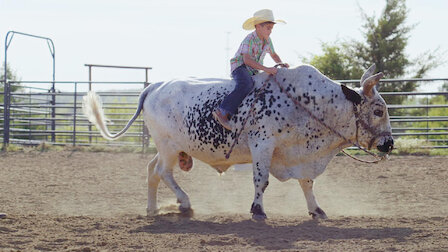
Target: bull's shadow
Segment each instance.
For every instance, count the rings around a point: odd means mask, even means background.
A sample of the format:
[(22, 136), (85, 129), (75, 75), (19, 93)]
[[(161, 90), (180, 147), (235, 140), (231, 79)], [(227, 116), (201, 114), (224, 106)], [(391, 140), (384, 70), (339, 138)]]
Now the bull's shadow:
[[(137, 233), (141, 232), (151, 234), (174, 234), (227, 235), (232, 234), (245, 239), (252, 245), (257, 246), (262, 246), (266, 249), (272, 250), (285, 249), (290, 249), (296, 247), (295, 243), (299, 241), (311, 241), (318, 242), (332, 240), (345, 240), (349, 239), (370, 240), (378, 240), (393, 239), (398, 242), (403, 241), (417, 231), (410, 228), (391, 228), (386, 226), (375, 228), (353, 227), (345, 228), (344, 226), (351, 218), (321, 221), (310, 220), (304, 221), (297, 220), (297, 224), (291, 224), (290, 221), (285, 221), (283, 225), (277, 223), (273, 225), (268, 222), (256, 222), (250, 219), (244, 220), (233, 221), (231, 216), (220, 222), (197, 220), (179, 215), (173, 214), (165, 215), (147, 218), (150, 224), (142, 226), (130, 231)], [(280, 239), (283, 243), (278, 242)]]

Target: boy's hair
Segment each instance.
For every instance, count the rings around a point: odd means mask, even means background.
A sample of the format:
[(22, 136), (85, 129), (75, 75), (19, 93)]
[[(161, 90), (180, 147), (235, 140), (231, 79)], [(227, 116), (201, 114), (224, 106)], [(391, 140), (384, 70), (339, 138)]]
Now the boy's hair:
[(269, 21), (265, 22), (258, 24), (262, 26), (269, 24), (275, 24), (275, 22)]

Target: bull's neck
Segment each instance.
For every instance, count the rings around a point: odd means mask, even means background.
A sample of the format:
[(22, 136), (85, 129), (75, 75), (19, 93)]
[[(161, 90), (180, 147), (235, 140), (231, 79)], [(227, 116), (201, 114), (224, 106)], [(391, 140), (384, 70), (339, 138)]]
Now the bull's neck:
[(339, 122), (335, 124), (334, 130), (343, 136), (346, 139), (341, 139), (339, 146), (340, 149), (342, 149), (350, 146), (357, 141), (356, 139), (357, 131), (357, 127), (356, 122), (357, 120), (354, 108), (356, 106), (353, 102), (346, 99), (344, 94), (343, 94), (342, 90), (339, 85), (339, 91), (340, 95), (339, 102), (341, 107), (340, 112), (341, 117), (338, 120)]
[[(330, 131), (333, 138), (329, 144), (329, 149), (342, 149), (346, 147), (351, 146), (351, 142), (356, 142), (356, 117), (354, 111), (354, 106), (352, 102), (346, 99), (340, 84), (324, 77), (321, 81), (315, 81), (312, 83), (307, 80), (300, 80), (293, 84), (288, 85), (287, 81), (277, 81), (277, 84), (299, 102), (300, 106), (296, 106), (297, 110), (305, 109), (312, 115), (310, 120), (320, 121), (322, 128), (326, 128)], [(277, 85), (273, 82), (273, 86), (269, 86), (270, 89)]]
[(322, 99), (319, 103), (319, 111), (314, 110), (310, 110), (310, 113), (315, 113), (316, 118), (323, 118), (322, 127), (326, 128), (331, 131), (331, 133), (334, 137), (332, 143), (330, 143), (330, 149), (336, 148), (338, 149), (342, 149), (352, 145), (350, 142), (356, 142), (356, 116), (354, 110), (354, 105), (351, 101), (347, 100), (339, 84), (331, 81), (326, 81), (325, 83), (316, 89), (314, 86), (312, 90), (299, 90), (295, 96), (302, 92), (310, 92), (315, 90), (319, 90), (326, 94), (321, 95)]

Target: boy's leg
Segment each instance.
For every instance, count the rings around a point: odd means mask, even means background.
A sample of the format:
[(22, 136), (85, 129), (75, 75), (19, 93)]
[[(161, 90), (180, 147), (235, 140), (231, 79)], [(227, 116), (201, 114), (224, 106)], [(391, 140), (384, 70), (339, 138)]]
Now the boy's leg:
[(250, 92), (253, 88), (254, 85), (252, 77), (244, 64), (236, 69), (232, 72), (232, 76), (236, 83), (234, 90), (228, 95), (224, 99), (219, 108), (233, 115), (238, 112), (238, 108), (244, 99)]
[(236, 85), (233, 91), (225, 97), (218, 109), (213, 112), (215, 119), (218, 120), (223, 127), (231, 131), (231, 126), (229, 122), (231, 116), (237, 113), (238, 108), (242, 101), (253, 88), (254, 84), (251, 75), (244, 64), (236, 69), (232, 72), (232, 76), (236, 83)]

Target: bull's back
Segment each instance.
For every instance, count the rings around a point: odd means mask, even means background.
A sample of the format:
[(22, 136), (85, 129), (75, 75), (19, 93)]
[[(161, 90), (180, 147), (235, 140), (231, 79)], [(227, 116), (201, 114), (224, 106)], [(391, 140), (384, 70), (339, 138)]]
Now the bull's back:
[[(233, 83), (229, 80), (221, 79), (189, 79), (185, 80), (177, 80), (161, 83), (157, 83), (151, 92), (147, 96), (145, 100), (145, 108), (151, 112), (149, 118), (160, 119), (166, 118), (179, 120), (180, 119), (185, 119), (187, 113), (196, 107), (212, 106), (221, 101), (226, 94), (228, 94), (233, 87)], [(196, 109), (193, 111), (202, 115), (208, 111), (205, 109)]]
[(159, 141), (165, 143), (168, 141), (178, 149), (186, 152), (191, 155), (204, 161), (208, 158), (215, 160), (220, 158), (224, 159), (225, 153), (230, 147), (233, 133), (224, 129), (212, 116), (212, 112), (221, 103), (224, 98), (234, 88), (234, 84), (231, 80), (217, 79), (191, 79), (187, 80), (179, 80), (163, 83), (154, 88), (148, 95), (145, 100), (145, 119), (148, 124), (150, 132), (154, 139), (159, 138)]

